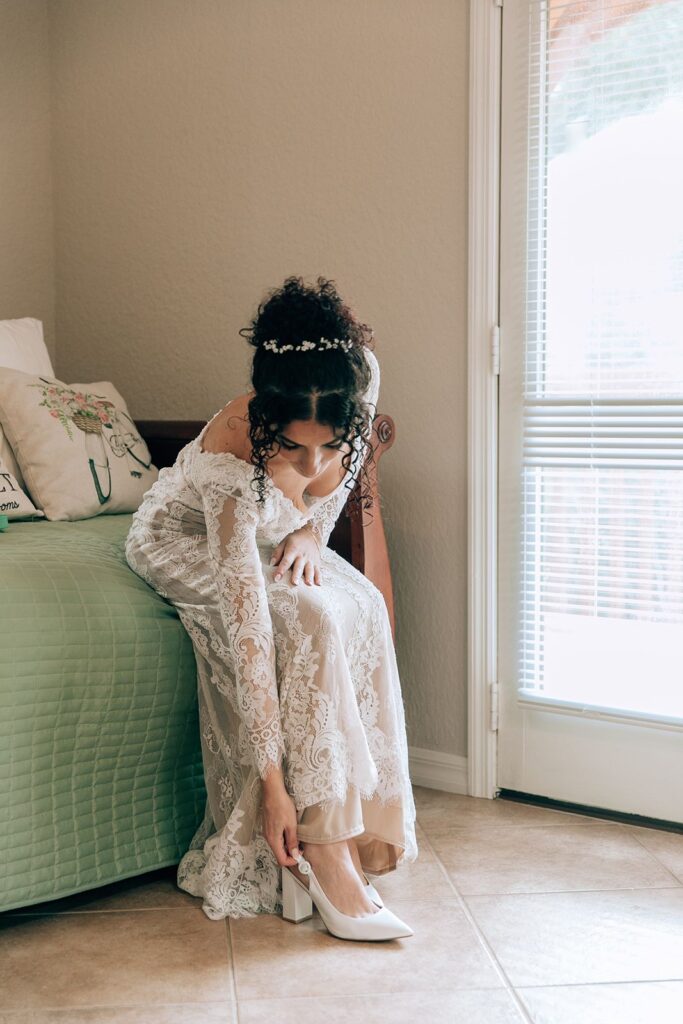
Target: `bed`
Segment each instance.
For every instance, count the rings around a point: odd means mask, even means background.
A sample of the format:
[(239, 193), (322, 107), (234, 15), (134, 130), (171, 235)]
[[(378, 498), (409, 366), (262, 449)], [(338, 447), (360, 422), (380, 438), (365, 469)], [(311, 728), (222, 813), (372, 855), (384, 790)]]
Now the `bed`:
[[(126, 564), (123, 547), (132, 514), (111, 514), (75, 521), (15, 521), (0, 536), (1, 607), (0, 630), (0, 912), (62, 897), (178, 863), (203, 816), (205, 797), (197, 715), (195, 664), (192, 646), (174, 607), (144, 583)], [(382, 589), (394, 629), (391, 581), (379, 499), (372, 515), (342, 512), (329, 544)], [(173, 463), (180, 448), (200, 431), (203, 421), (136, 421), (158, 468)], [(394, 423), (390, 416), (378, 413), (374, 422), (375, 463), (394, 441)], [(375, 496), (378, 492), (376, 468), (370, 473)]]

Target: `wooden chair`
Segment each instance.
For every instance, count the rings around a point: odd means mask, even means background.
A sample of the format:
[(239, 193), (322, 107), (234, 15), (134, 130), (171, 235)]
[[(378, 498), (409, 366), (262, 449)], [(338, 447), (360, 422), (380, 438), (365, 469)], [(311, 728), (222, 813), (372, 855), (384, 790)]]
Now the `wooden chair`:
[[(366, 512), (356, 508), (350, 508), (348, 500), (330, 536), (329, 546), (348, 561), (376, 585), (384, 596), (391, 624), (392, 634), (395, 638), (394, 601), (388, 552), (381, 512), (377, 472), (380, 459), (395, 441), (395, 425), (391, 416), (379, 413), (374, 418), (372, 441), (375, 458), (368, 471), (373, 499), (372, 509)], [(136, 420), (136, 425), (147, 444), (154, 464), (159, 468), (172, 465), (181, 449), (198, 435), (205, 423), (201, 421), (181, 420)], [(355, 494), (361, 488), (358, 480), (354, 489)]]

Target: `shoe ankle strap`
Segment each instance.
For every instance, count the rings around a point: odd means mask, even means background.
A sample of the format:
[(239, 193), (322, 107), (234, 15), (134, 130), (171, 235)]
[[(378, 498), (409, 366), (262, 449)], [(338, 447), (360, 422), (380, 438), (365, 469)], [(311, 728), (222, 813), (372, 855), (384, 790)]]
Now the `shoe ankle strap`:
[(311, 866), (302, 853), (298, 853), (298, 857), (296, 857), (298, 869), (304, 874), (310, 875), (311, 871)]

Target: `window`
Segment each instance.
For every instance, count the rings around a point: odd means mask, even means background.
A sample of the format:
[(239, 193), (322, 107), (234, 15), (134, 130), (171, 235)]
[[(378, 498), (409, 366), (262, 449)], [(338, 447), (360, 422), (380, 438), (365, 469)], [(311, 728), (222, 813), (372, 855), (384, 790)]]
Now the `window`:
[(681, 655), (683, 615), (683, 1), (675, 0), (529, 0), (528, 55), (527, 251), (524, 308), (521, 600), (519, 686), (521, 693), (683, 718)]

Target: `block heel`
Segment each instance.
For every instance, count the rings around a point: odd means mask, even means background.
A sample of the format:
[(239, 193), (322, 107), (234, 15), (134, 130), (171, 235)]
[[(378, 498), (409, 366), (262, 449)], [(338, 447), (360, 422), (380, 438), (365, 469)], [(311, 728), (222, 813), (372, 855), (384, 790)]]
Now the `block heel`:
[(296, 923), (309, 919), (313, 916), (313, 901), (308, 891), (285, 865), (281, 869), (282, 898), (283, 908), (282, 916), (286, 920)]

